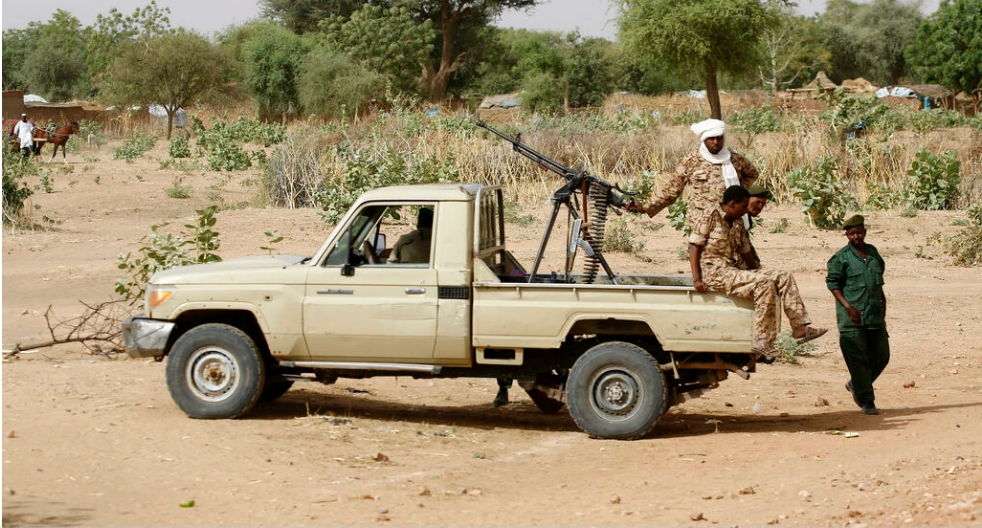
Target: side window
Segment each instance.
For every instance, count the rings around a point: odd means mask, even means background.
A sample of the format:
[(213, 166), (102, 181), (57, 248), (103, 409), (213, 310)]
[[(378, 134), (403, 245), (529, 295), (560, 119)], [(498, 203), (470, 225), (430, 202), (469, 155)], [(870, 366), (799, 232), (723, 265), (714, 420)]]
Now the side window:
[(354, 266), (377, 266), (398, 265), (402, 267), (428, 267), (431, 257), (435, 204), (391, 205), (370, 205), (363, 208), (353, 218), (324, 262), (323, 266), (342, 266), (349, 263)]

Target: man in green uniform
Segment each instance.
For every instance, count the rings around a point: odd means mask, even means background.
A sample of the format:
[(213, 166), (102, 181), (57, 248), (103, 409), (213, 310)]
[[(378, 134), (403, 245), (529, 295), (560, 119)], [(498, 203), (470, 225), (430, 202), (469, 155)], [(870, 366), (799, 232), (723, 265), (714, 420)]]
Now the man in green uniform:
[(851, 377), (845, 388), (852, 393), (854, 402), (868, 415), (880, 414), (875, 405), (873, 383), (888, 365), (890, 355), (887, 329), (885, 324), (886, 300), (883, 290), (885, 263), (875, 247), (865, 242), (866, 231), (863, 215), (854, 215), (843, 224), (848, 244), (829, 259), (827, 266), (827, 285), (836, 301), (837, 322), (840, 335), (840, 347)]

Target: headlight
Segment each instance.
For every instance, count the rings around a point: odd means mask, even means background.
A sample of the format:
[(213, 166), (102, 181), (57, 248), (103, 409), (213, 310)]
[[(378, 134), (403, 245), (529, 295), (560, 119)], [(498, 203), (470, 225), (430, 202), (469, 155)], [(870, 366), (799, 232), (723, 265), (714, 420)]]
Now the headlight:
[(161, 286), (150, 284), (149, 283), (146, 290), (145, 305), (146, 313), (150, 313), (150, 310), (158, 306), (168, 299), (174, 292), (175, 288), (171, 286)]

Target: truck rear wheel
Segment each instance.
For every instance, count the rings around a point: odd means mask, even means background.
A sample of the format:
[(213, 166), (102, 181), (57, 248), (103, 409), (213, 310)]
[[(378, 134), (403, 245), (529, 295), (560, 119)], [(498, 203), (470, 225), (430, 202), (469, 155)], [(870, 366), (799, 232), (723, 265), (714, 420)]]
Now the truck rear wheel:
[(175, 403), (190, 417), (210, 419), (233, 418), (243, 415), (255, 405), (263, 391), (265, 378), (265, 368), (260, 352), (252, 339), (240, 329), (224, 324), (206, 324), (194, 328), (182, 335), (174, 345), (169, 355), (166, 373), (168, 388)]
[(667, 385), (664, 375), (655, 359), (643, 349), (630, 343), (613, 341), (600, 344), (591, 348), (578, 359), (571, 369), (567, 385), (567, 405), (573, 419), (580, 428), (592, 437), (608, 439), (634, 439), (642, 437), (652, 430), (666, 409)]

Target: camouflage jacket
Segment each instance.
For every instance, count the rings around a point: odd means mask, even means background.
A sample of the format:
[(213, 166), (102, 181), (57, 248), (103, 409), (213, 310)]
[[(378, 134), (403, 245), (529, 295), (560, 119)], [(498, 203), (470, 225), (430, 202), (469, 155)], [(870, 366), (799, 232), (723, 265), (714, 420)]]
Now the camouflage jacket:
[(726, 222), (722, 209), (717, 204), (695, 225), (688, 241), (694, 245), (703, 247), (700, 257), (700, 264), (704, 274), (711, 275), (714, 270), (728, 267), (733, 268), (739, 268), (742, 261), (742, 255), (751, 251), (750, 241), (742, 220), (737, 218), (731, 225)]

